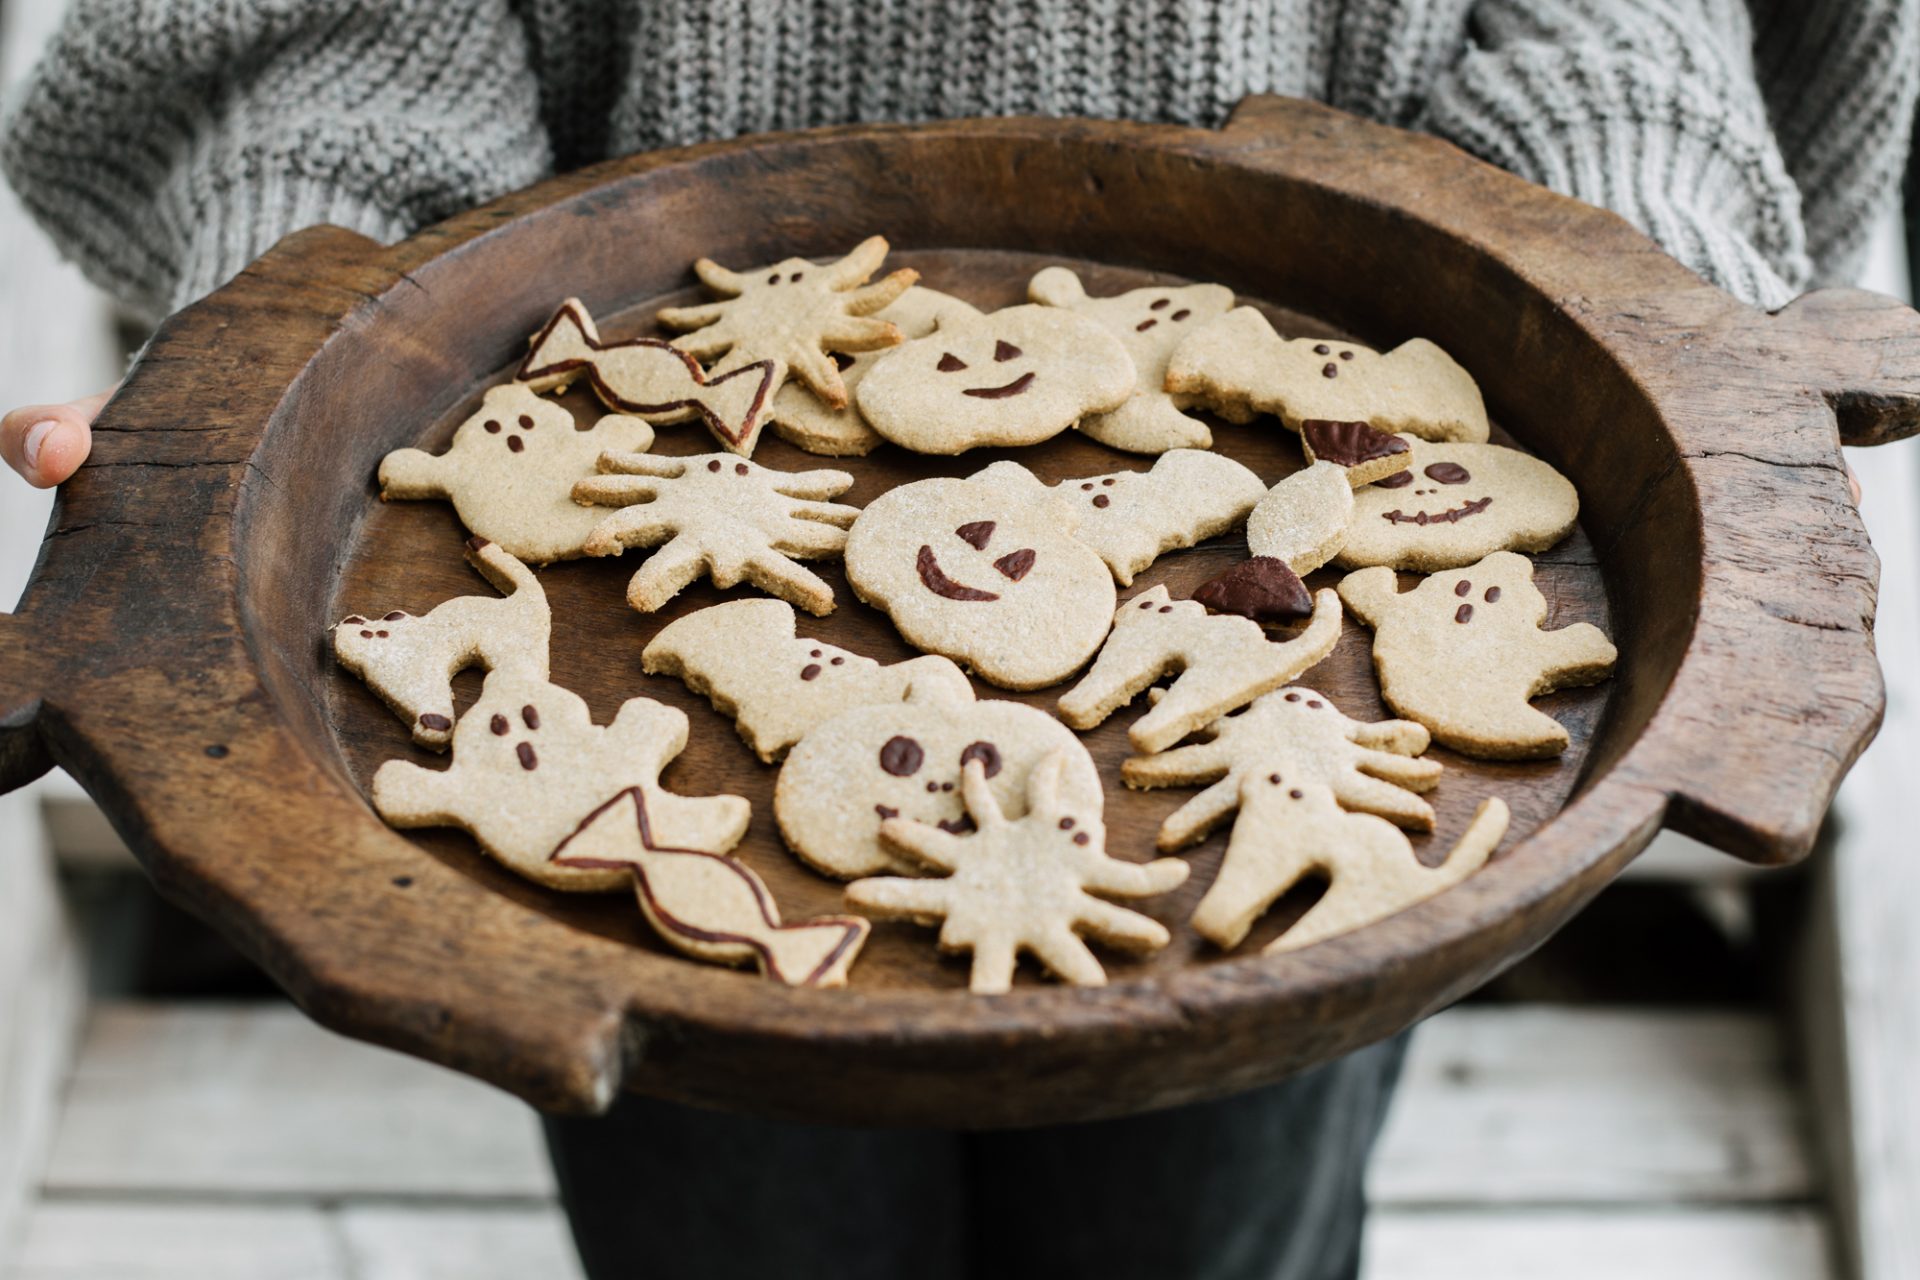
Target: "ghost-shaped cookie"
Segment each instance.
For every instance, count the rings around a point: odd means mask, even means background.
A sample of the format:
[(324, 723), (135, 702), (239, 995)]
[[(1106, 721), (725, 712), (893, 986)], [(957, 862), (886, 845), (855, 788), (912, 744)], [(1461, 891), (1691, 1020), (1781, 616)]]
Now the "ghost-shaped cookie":
[(396, 759), (383, 764), (373, 778), (373, 806), (389, 824), (401, 828), (451, 826), (469, 830), (485, 851), (519, 874), (554, 889), (603, 892), (629, 883), (624, 870), (571, 867), (552, 861), (554, 854), (602, 805), (631, 788), (640, 792), (656, 844), (715, 853), (731, 849), (747, 830), (750, 802), (737, 796), (687, 797), (666, 791), (658, 774), (686, 746), (689, 720), (680, 710), (638, 696), (623, 703), (610, 726), (594, 725), (587, 704), (574, 692), (504, 667), (488, 673), (480, 698), (454, 726), (451, 767), (437, 771)]
[(972, 700), (971, 693), (934, 684), (915, 687), (904, 702), (863, 707), (841, 714), (808, 733), (789, 754), (776, 781), (774, 809), (784, 839), (797, 856), (826, 875), (849, 879), (884, 872), (924, 873), (924, 869), (883, 848), (880, 824), (890, 818), (927, 823), (955, 833), (972, 829), (960, 787), (965, 763), (978, 760), (997, 803), (1010, 818), (1024, 813), (1029, 772), (1053, 753), (1065, 753), (1058, 790), (1065, 804), (1096, 821), (1104, 808), (1101, 784), (1091, 756), (1067, 728), (1044, 712), (1010, 700)]
[(1116, 597), (1112, 575), (1102, 557), (1073, 535), (1080, 518), (1076, 508), (1018, 464), (1002, 460), (965, 479), (937, 478), (897, 486), (864, 508), (848, 534), (844, 554), (847, 578), (861, 599), (887, 613), (904, 638), (924, 652), (946, 655), (991, 683), (1008, 689), (1035, 689), (1064, 680), (1088, 660), (1107, 635)]
[[(869, 369), (888, 352), (886, 348), (850, 354), (833, 353), (850, 402), (835, 410), (803, 383), (790, 382), (774, 397), (771, 427), (783, 440), (811, 453), (832, 456), (865, 456), (884, 441), (866, 422), (853, 400)], [(945, 324), (979, 317), (980, 312), (970, 304), (931, 288), (915, 285), (872, 318), (892, 324), (909, 340), (925, 337)]]
[(1060, 481), (1052, 488), (1079, 508), (1080, 520), (1075, 536), (1099, 552), (1121, 586), (1130, 585), (1134, 577), (1166, 551), (1189, 546), (1239, 525), (1267, 491), (1257, 475), (1229, 457), (1199, 449), (1173, 449), (1162, 454), (1148, 472), (1129, 471)]
[(739, 599), (692, 612), (661, 629), (641, 654), (644, 672), (681, 678), (693, 692), (706, 695), (720, 714), (734, 716), (739, 734), (764, 762), (773, 762), (815, 727), (858, 706), (899, 703), (913, 689), (943, 688), (966, 702), (973, 696), (967, 677), (950, 660), (932, 654), (888, 666), (823, 641), (797, 636), (794, 607), (781, 600)]
[(1117, 410), (1085, 416), (1077, 429), (1108, 447), (1151, 454), (1177, 448), (1208, 449), (1213, 444), (1206, 424), (1182, 411), (1186, 401), (1163, 390), (1168, 360), (1177, 345), (1201, 325), (1229, 311), (1235, 302), (1231, 289), (1215, 284), (1146, 287), (1107, 298), (1088, 297), (1078, 276), (1069, 268), (1054, 266), (1035, 274), (1029, 285), (1028, 296), (1034, 303), (1071, 310), (1101, 324), (1118, 338), (1134, 362), (1137, 378), (1133, 394)]
[(1411, 591), (1399, 592), (1394, 570), (1375, 566), (1348, 575), (1337, 588), (1346, 607), (1374, 630), (1372, 655), (1383, 699), (1397, 714), (1427, 727), (1436, 742), (1465, 754), (1487, 759), (1536, 759), (1559, 755), (1570, 743), (1564, 726), (1528, 704), (1532, 698), (1559, 689), (1596, 683), (1609, 675), (1617, 655), (1614, 646), (1598, 628), (1582, 622), (1554, 631), (1542, 630), (1548, 603), (1533, 582), (1533, 563), (1522, 555), (1502, 550), (1462, 569), (1432, 574)]
[(1135, 388), (1134, 362), (1120, 342), (1100, 324), (1061, 308), (1024, 305), (945, 325), (929, 336), (901, 344), (878, 359), (860, 383), (855, 401), (869, 425), (882, 437), (916, 452), (951, 455), (976, 447), (1029, 445), (1046, 440), (1093, 414), (1119, 409)]
[(1494, 444), (1430, 443), (1409, 435), (1400, 437), (1412, 447), (1406, 469), (1354, 491), (1353, 508), (1335, 563), (1348, 569), (1379, 565), (1424, 573), (1471, 564), (1497, 550), (1543, 552), (1573, 530), (1580, 507), (1575, 487), (1549, 464), (1518, 450)]
[(577, 426), (571, 412), (516, 382), (486, 391), (481, 408), (456, 429), (449, 450), (436, 456), (411, 447), (388, 453), (378, 468), (382, 500), (449, 498), (466, 528), (531, 566), (582, 556), (588, 535), (607, 513), (575, 504), (571, 496), (574, 484), (596, 475), (596, 460), (603, 451), (641, 452), (650, 448), (655, 434), (649, 425), (635, 417), (609, 415), (586, 427)]

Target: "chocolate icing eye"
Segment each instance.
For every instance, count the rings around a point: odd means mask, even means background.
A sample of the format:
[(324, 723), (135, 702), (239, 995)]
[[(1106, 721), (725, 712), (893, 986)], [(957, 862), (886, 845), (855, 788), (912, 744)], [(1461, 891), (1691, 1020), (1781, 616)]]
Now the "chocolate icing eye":
[(996, 526), (995, 521), (974, 521), (959, 526), (955, 531), (956, 535), (979, 551), (984, 551), (989, 543)]
[(992, 566), (1010, 580), (1019, 581), (1032, 569), (1038, 554), (1031, 548), (1020, 550), (997, 559)]
[(969, 761), (976, 760), (980, 761), (985, 777), (990, 779), (998, 774), (1002, 767), (1002, 755), (992, 743), (978, 740), (964, 748), (959, 757), (959, 762), (963, 771)]
[(500, 421), (492, 419), (488, 419), (483, 424), (484, 429), (490, 434), (496, 434), (500, 432), (502, 428)]
[(540, 718), (537, 708), (530, 704), (522, 707), (521, 712), (521, 717), (528, 730), (538, 730), (540, 726)]
[(791, 283), (798, 283), (803, 279), (804, 273), (800, 271), (795, 271), (790, 275), (789, 279)]
[(1471, 476), (1467, 469), (1454, 462), (1439, 462), (1427, 466), (1424, 470), (1428, 477), (1440, 483), (1450, 485), (1461, 484), (1470, 481)]
[(509, 732), (510, 724), (504, 716), (495, 713), (491, 718), (490, 723), (491, 732), (497, 736), (503, 736)]
[(1021, 349), (1004, 340), (1000, 340), (996, 342), (994, 357), (996, 362), (1004, 362), (1018, 357), (1023, 354)]
[(949, 352), (944, 354), (937, 364), (936, 369), (941, 372), (955, 372), (967, 369), (968, 365), (963, 361)]
[(778, 285), (781, 280), (781, 273), (777, 272), (771, 274), (768, 281), (768, 285)]
[(896, 735), (888, 740), (880, 749), (879, 758), (880, 767), (888, 774), (897, 777), (910, 777), (920, 769), (924, 759), (924, 751), (920, 744), (911, 737)]

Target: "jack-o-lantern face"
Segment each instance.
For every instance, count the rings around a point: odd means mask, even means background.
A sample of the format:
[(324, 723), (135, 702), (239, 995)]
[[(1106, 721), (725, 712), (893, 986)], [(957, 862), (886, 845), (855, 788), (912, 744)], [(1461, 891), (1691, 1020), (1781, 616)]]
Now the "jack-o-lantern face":
[(1496, 550), (1538, 551), (1551, 547), (1574, 528), (1579, 502), (1572, 484), (1545, 462), (1514, 449), (1492, 444), (1431, 443), (1403, 434), (1410, 448), (1407, 469), (1356, 490), (1346, 540), (1335, 562), (1344, 567), (1382, 566), (1428, 572), (1472, 564)]
[(1131, 394), (1136, 379), (1133, 361), (1119, 341), (1101, 326), (1074, 313), (1040, 306), (1021, 306), (944, 325), (930, 336), (902, 344), (876, 361), (859, 386), (857, 402), (863, 416), (879, 435), (920, 453), (955, 454), (974, 447), (1023, 445), (1040, 442), (1075, 424), (1084, 415), (1115, 409)]
[(1072, 537), (1079, 512), (1016, 463), (1000, 462), (967, 479), (933, 479), (898, 487), (865, 508), (849, 533), (845, 556), (848, 578), (862, 599), (887, 611), (904, 637), (924, 651), (950, 656), (993, 684), (1016, 689), (1038, 688), (1063, 680), (1088, 660), (1106, 635), (1116, 599), (1111, 576), (1098, 554)]
[(1019, 703), (995, 700), (975, 701), (939, 687), (899, 704), (865, 707), (844, 713), (811, 731), (791, 752), (778, 777), (774, 807), (783, 836), (799, 857), (826, 874), (849, 879), (884, 872), (920, 873), (924, 870), (883, 850), (877, 836), (882, 820), (898, 817), (961, 832), (972, 830), (959, 788), (967, 761), (979, 760), (997, 801), (1011, 818), (1023, 813), (1029, 773), (1041, 760), (1064, 748), (1072, 757), (1062, 779), (1062, 804), (1094, 818), (1102, 811), (1102, 789), (1090, 756), (1071, 731), (1051, 716)]

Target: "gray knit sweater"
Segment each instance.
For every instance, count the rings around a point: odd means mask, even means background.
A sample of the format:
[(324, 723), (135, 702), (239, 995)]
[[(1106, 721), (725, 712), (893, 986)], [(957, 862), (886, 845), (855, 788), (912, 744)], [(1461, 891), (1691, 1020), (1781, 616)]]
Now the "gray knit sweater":
[(757, 131), (849, 122), (1037, 112), (1217, 125), (1245, 93), (1268, 91), (1316, 98), (1379, 120), (1433, 131), (1518, 174), (1620, 212), (1705, 276), (1748, 300), (1774, 307), (1811, 283), (1844, 274), (1901, 169), (1920, 76), (1920, 0), (563, 0), (77, 0), (0, 133), (0, 166), (46, 230), (98, 283), (155, 314), (184, 304), (222, 283), (286, 232), (329, 221), (387, 240), (548, 174), (611, 155)]

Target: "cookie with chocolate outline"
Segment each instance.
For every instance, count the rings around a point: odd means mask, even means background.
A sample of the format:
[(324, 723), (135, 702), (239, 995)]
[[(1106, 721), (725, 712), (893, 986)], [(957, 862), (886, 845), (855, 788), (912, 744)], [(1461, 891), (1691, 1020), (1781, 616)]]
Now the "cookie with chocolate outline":
[(725, 374), (763, 360), (775, 362), (780, 372), (772, 382), (777, 389), (789, 370), (825, 403), (838, 409), (849, 403), (846, 389), (830, 352), (855, 353), (897, 345), (903, 338), (897, 327), (873, 315), (899, 298), (919, 277), (913, 269), (898, 269), (874, 284), (865, 283), (881, 265), (890, 248), (883, 237), (873, 235), (836, 262), (818, 263), (797, 257), (745, 272), (731, 271), (704, 257), (693, 264), (696, 275), (719, 300), (658, 311), (657, 320), (670, 329), (691, 330), (671, 345), (703, 361), (718, 360), (713, 374)]
[(972, 952), (970, 990), (983, 995), (1010, 991), (1019, 954), (1028, 953), (1059, 979), (1076, 985), (1103, 986), (1106, 971), (1081, 939), (1083, 934), (1116, 948), (1139, 955), (1164, 947), (1171, 939), (1166, 927), (1151, 918), (1107, 900), (1161, 895), (1184, 883), (1190, 869), (1179, 859), (1160, 859), (1144, 864), (1121, 861), (1106, 854), (1100, 812), (1077, 806), (1061, 787), (1070, 757), (1059, 751), (1040, 760), (1027, 777), (1025, 816), (1008, 817), (976, 760), (962, 771), (962, 791), (974, 832), (961, 834), (897, 817), (882, 823), (881, 837), (890, 849), (932, 871), (947, 873), (938, 879), (874, 878), (857, 881), (846, 890), (849, 904), (888, 917), (939, 925), (942, 952)]
[(1166, 675), (1176, 676), (1166, 694), (1129, 729), (1129, 740), (1138, 752), (1159, 752), (1252, 699), (1295, 678), (1325, 658), (1336, 645), (1342, 624), (1339, 600), (1330, 589), (1317, 593), (1312, 620), (1296, 638), (1275, 643), (1258, 624), (1242, 617), (1211, 615), (1198, 601), (1173, 601), (1163, 584), (1121, 603), (1114, 615), (1112, 631), (1087, 675), (1058, 701), (1060, 717), (1071, 727), (1086, 732)]
[(1265, 950), (1265, 955), (1293, 951), (1373, 924), (1453, 887), (1482, 867), (1504, 836), (1510, 819), (1506, 805), (1496, 797), (1485, 800), (1443, 864), (1429, 868), (1416, 857), (1407, 836), (1381, 817), (1343, 812), (1328, 785), (1276, 769), (1266, 774), (1248, 773), (1239, 781), (1239, 813), (1219, 872), (1190, 919), (1196, 932), (1226, 950), (1238, 946), (1259, 916), (1304, 878), (1315, 873), (1329, 878), (1328, 888), (1315, 904)]
[(655, 611), (703, 574), (724, 590), (746, 580), (819, 616), (834, 608), (832, 587), (796, 560), (839, 555), (860, 509), (827, 501), (853, 486), (853, 477), (841, 471), (784, 472), (721, 453), (673, 457), (609, 452), (598, 460), (600, 475), (574, 485), (575, 501), (622, 509), (601, 519), (585, 542), (586, 555), (614, 555), (630, 547), (658, 547), (629, 581), (628, 604), (642, 612)]
[(1124, 783), (1135, 789), (1201, 785), (1206, 788), (1162, 822), (1157, 847), (1171, 853), (1203, 839), (1238, 808), (1241, 783), (1248, 775), (1279, 773), (1290, 779), (1326, 785), (1346, 809), (1373, 813), (1410, 830), (1432, 831), (1434, 810), (1419, 796), (1438, 785), (1443, 766), (1422, 756), (1431, 740), (1427, 729), (1406, 719), (1363, 723), (1341, 713), (1325, 695), (1304, 686), (1289, 686), (1263, 694), (1241, 711), (1216, 720), (1204, 730), (1209, 740), (1127, 759), (1121, 768)]
[(1250, 307), (1238, 307), (1186, 337), (1169, 360), (1165, 385), (1168, 392), (1189, 396), (1228, 417), (1247, 421), (1253, 412), (1274, 414), (1296, 433), (1306, 420), (1362, 421), (1383, 432), (1404, 432), (1431, 440), (1485, 441), (1490, 430), (1481, 393), (1471, 376), (1442, 349), (1426, 339), (1412, 338), (1384, 355), (1359, 344), (1331, 339), (1281, 339), (1264, 315)]
[(400, 760), (386, 761), (373, 776), (373, 806), (388, 823), (399, 828), (450, 826), (469, 831), (487, 854), (528, 879), (558, 890), (591, 892), (617, 889), (627, 881), (625, 871), (574, 867), (552, 861), (555, 854), (589, 816), (629, 788), (642, 793), (653, 837), (660, 845), (718, 853), (731, 849), (747, 830), (750, 802), (737, 796), (687, 797), (668, 792), (659, 784), (659, 774), (685, 747), (689, 726), (684, 712), (639, 696), (623, 703), (610, 726), (594, 725), (585, 701), (571, 691), (513, 670), (490, 671), (478, 701), (455, 725), (450, 767), (438, 771)]
[(455, 724), (452, 677), (473, 665), (514, 672), (539, 681), (547, 679), (551, 617), (545, 594), (531, 570), (497, 546), (477, 537), (466, 544), (467, 562), (501, 593), (503, 597), (464, 596), (447, 600), (420, 617), (395, 609), (373, 620), (353, 614), (334, 627), (330, 636), (336, 661), (360, 678), (409, 726), (415, 743), (434, 751), (446, 751)]
[(884, 438), (916, 452), (949, 455), (980, 447), (1027, 445), (1045, 441), (1093, 414), (1119, 409), (1135, 388), (1134, 365), (1122, 344), (1103, 327), (1070, 311), (1028, 304), (946, 324), (930, 336), (904, 343), (878, 360), (860, 384), (856, 402), (869, 425)]
[(531, 566), (581, 556), (589, 534), (604, 515), (573, 503), (573, 484), (594, 474), (596, 460), (603, 451), (642, 452), (651, 447), (655, 432), (644, 420), (612, 414), (582, 428), (569, 411), (517, 383), (488, 389), (480, 409), (457, 428), (447, 452), (435, 455), (409, 447), (385, 455), (378, 472), (382, 500), (450, 499), (463, 526)]
[(782, 600), (743, 599), (695, 611), (661, 629), (641, 653), (644, 672), (680, 678), (693, 692), (707, 696), (717, 712), (734, 718), (738, 733), (763, 761), (775, 762), (812, 729), (857, 706), (899, 704), (912, 689), (944, 691), (960, 701), (972, 701), (971, 685), (956, 665), (941, 656), (925, 656), (888, 666), (825, 642), (797, 636), (794, 608)]
[(1106, 635), (1116, 596), (1112, 574), (1097, 552), (1075, 537), (1081, 510), (1016, 463), (1003, 460), (965, 479), (936, 478), (898, 486), (866, 506), (846, 537), (846, 574), (858, 597), (888, 614), (904, 638), (924, 652), (944, 654), (996, 686), (1023, 691), (1065, 680), (1091, 657)]
[(514, 376), (534, 391), (563, 390), (574, 380), (583, 377), (606, 406), (658, 424), (699, 419), (725, 448), (744, 456), (752, 453), (772, 407), (774, 393), (784, 369), (765, 359), (708, 378), (695, 358), (660, 339), (641, 338), (612, 343), (603, 342), (587, 309), (577, 298), (567, 298), (531, 342), (529, 351)]
[(822, 873), (841, 878), (917, 869), (889, 854), (878, 839), (882, 822), (898, 817), (955, 830), (969, 829), (958, 786), (967, 761), (979, 760), (988, 786), (1005, 812), (1018, 815), (1032, 769), (1047, 755), (1063, 752), (1068, 763), (1059, 787), (1077, 811), (1098, 817), (1103, 807), (1102, 785), (1090, 755), (1070, 731), (1042, 711), (1008, 700), (974, 700), (971, 691), (936, 681), (912, 685), (906, 701), (849, 710), (810, 731), (791, 751), (777, 778), (774, 805), (782, 835), (796, 855)]
[(1498, 550), (1541, 552), (1556, 544), (1574, 529), (1580, 505), (1575, 487), (1550, 465), (1522, 451), (1493, 444), (1431, 444), (1409, 436), (1409, 467), (1354, 494), (1354, 510), (1335, 562), (1350, 569), (1378, 565), (1427, 573), (1471, 564)]
[(1246, 467), (1219, 454), (1193, 449), (1174, 449), (1162, 454), (1148, 472), (1129, 471), (1060, 481), (1051, 488), (1079, 508), (1079, 523), (1074, 536), (1098, 552), (1122, 587), (1130, 584), (1135, 576), (1166, 551), (1189, 546), (1238, 526), (1267, 492), (1261, 479)]
[[(886, 348), (853, 354), (837, 353), (833, 355), (850, 402), (839, 408), (831, 407), (803, 385), (788, 383), (774, 398), (770, 426), (782, 439), (808, 452), (830, 456), (865, 456), (884, 441), (867, 423), (854, 403), (859, 385), (875, 362), (886, 354)], [(935, 332), (944, 323), (978, 317), (981, 313), (969, 303), (919, 284), (915, 285), (873, 317), (895, 325), (909, 341)]]
[(1424, 725), (1437, 742), (1466, 754), (1489, 759), (1532, 759), (1556, 756), (1567, 748), (1570, 736), (1561, 724), (1528, 704), (1533, 698), (1558, 689), (1596, 683), (1610, 675), (1618, 651), (1598, 628), (1582, 622), (1554, 631), (1542, 630), (1548, 603), (1533, 582), (1533, 564), (1524, 556), (1503, 550), (1467, 568), (1430, 575), (1411, 591), (1399, 592), (1394, 570), (1378, 566), (1349, 574), (1338, 586), (1340, 598), (1357, 618), (1374, 628), (1372, 655), (1384, 702), (1400, 715)]
[(1032, 302), (1074, 311), (1100, 324), (1120, 340), (1135, 365), (1136, 383), (1132, 395), (1116, 409), (1083, 417), (1077, 429), (1107, 446), (1134, 452), (1157, 453), (1176, 448), (1208, 449), (1213, 444), (1207, 424), (1182, 412), (1187, 401), (1164, 390), (1168, 361), (1173, 351), (1195, 328), (1231, 310), (1235, 301), (1231, 289), (1215, 284), (1145, 287), (1107, 298), (1088, 297), (1077, 273), (1057, 265), (1038, 272), (1029, 283), (1028, 296)]

